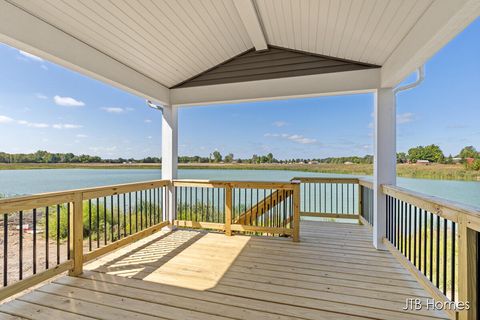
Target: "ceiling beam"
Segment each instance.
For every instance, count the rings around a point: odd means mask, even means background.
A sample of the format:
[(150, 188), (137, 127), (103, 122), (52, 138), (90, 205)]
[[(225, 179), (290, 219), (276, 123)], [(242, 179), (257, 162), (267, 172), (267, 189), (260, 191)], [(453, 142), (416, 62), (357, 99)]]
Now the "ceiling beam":
[(30, 53), (50, 61), (135, 94), (165, 104), (169, 104), (169, 89), (161, 84), (100, 51), (12, 4), (6, 1), (0, 1), (0, 41), (16, 48)]
[(382, 66), (381, 79), (381, 87), (393, 87), (397, 85), (418, 68), (422, 65), (445, 45), (479, 16), (480, 12), (480, 0), (460, 0), (448, 1), (438, 0), (433, 2), (398, 46)]
[(235, 6), (246, 29), (249, 36), (254, 46), (256, 51), (268, 49), (266, 38), (253, 0), (234, 0)]
[(172, 105), (183, 106), (189, 106), (213, 104), (246, 102), (268, 100), (333, 95), (373, 92), (380, 86), (380, 68), (375, 69), (370, 69), (293, 77), (272, 79), (223, 84), (193, 87), (171, 89), (170, 96)]

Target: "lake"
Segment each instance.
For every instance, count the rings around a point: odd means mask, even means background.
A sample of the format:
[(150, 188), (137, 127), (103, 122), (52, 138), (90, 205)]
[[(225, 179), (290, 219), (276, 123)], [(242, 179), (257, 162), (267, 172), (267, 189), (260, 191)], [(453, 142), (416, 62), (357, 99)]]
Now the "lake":
[[(161, 172), (157, 169), (39, 169), (35, 170), (0, 170), (0, 193), (8, 196), (17, 195), (22, 195), (107, 185), (161, 179)], [(416, 191), (475, 206), (480, 207), (480, 182), (399, 178), (397, 185)], [(223, 180), (252, 180), (275, 181), (287, 181), (294, 177), (306, 176), (329, 177), (346, 177), (350, 175), (330, 174), (277, 170), (222, 170), (200, 169), (184, 169), (179, 171), (179, 178)]]

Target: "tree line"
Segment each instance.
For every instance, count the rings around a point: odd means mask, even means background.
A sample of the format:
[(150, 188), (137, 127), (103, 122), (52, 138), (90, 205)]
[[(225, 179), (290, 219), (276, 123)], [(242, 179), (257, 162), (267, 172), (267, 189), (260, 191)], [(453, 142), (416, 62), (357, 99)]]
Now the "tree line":
[(132, 158), (128, 159), (124, 158), (110, 159), (103, 159), (99, 156), (85, 155), (86, 154), (77, 155), (70, 153), (52, 153), (40, 150), (34, 153), (29, 153), (9, 154), (11, 153), (0, 152), (0, 163), (122, 163), (126, 162), (139, 163), (161, 163), (160, 158), (156, 157), (148, 157), (141, 159), (134, 159)]
[[(262, 164), (276, 163), (280, 164), (293, 163), (320, 163), (343, 164), (347, 163), (358, 164), (373, 164), (373, 155), (342, 157), (314, 158), (296, 158), (279, 160), (271, 153), (263, 155), (253, 154), (251, 158), (235, 158), (233, 153), (229, 153), (223, 156), (217, 149), (207, 157), (203, 156), (179, 156), (178, 163), (239, 163)], [(140, 159), (128, 158), (104, 159), (98, 156), (84, 155), (86, 154), (77, 155), (70, 153), (52, 153), (40, 150), (34, 153), (9, 154), (11, 153), (0, 152), (0, 163), (161, 163), (161, 158), (155, 157), (147, 157)], [(438, 145), (433, 144), (426, 146), (419, 146), (408, 149), (408, 153), (402, 152), (397, 153), (397, 163), (415, 163), (421, 160), (433, 163), (451, 164), (457, 162), (463, 162), (468, 169), (480, 170), (480, 152), (473, 146), (467, 146), (461, 149), (457, 156), (446, 156)]]
[(407, 153), (401, 152), (397, 154), (397, 163), (416, 163), (421, 160), (433, 163), (450, 164), (458, 162), (463, 163), (469, 169), (480, 170), (480, 152), (473, 146), (467, 146), (461, 149), (459, 153), (455, 157), (450, 154), (450, 155), (446, 157), (441, 149), (438, 145), (433, 144), (426, 146), (418, 146), (409, 149)]

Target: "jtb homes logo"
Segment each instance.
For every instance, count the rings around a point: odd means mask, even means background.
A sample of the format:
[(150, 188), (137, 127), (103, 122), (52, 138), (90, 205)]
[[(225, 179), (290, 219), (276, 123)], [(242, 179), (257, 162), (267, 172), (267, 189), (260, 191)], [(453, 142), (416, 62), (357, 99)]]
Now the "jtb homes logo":
[(403, 310), (424, 310), (422, 309), (431, 310), (450, 310), (455, 311), (470, 310), (470, 304), (467, 300), (467, 302), (458, 301), (460, 302), (444, 301), (436, 301), (433, 299), (407, 298)]

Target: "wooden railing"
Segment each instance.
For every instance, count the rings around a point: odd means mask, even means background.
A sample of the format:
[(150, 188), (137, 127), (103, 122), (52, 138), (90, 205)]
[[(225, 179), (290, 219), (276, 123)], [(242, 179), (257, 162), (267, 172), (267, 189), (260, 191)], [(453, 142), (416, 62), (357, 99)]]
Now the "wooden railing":
[(300, 203), (301, 216), (308, 217), (339, 219), (357, 219), (362, 223), (372, 225), (373, 221), (373, 191), (372, 183), (367, 180), (355, 178), (333, 178), (311, 177), (296, 177), (291, 180), (300, 182)]
[[(460, 309), (451, 308), (446, 310), (452, 318), (469, 319), (480, 319), (478, 306), (479, 290), (478, 280), (480, 261), (479, 249), (480, 235), (480, 210), (457, 203), (407, 190), (396, 186), (382, 186), (383, 192), (387, 195), (386, 202), (387, 211), (386, 224), (387, 233), (384, 242), (386, 246), (433, 296), (435, 300), (444, 302), (448, 305), (454, 301)], [(469, 310), (459, 311), (463, 304), (468, 302)]]
[(235, 232), (289, 236), (295, 241), (299, 241), (299, 221), (300, 213), (298, 204), (300, 195), (299, 184), (294, 182), (289, 183), (279, 182), (247, 182), (239, 181), (235, 182), (198, 180), (174, 180), (173, 185), (176, 190), (176, 216), (173, 224), (178, 227), (191, 227), (212, 229), (224, 231), (228, 236)]
[(49, 193), (20, 197), (0, 199), (0, 211), (3, 215), (3, 251), (1, 257), (3, 264), (3, 287), (0, 291), (0, 301), (63, 272), (67, 271), (72, 275), (81, 274), (84, 263), (127, 244), (151, 234), (169, 224), (169, 221), (163, 221), (164, 193), (170, 181), (152, 181), (148, 182)]

